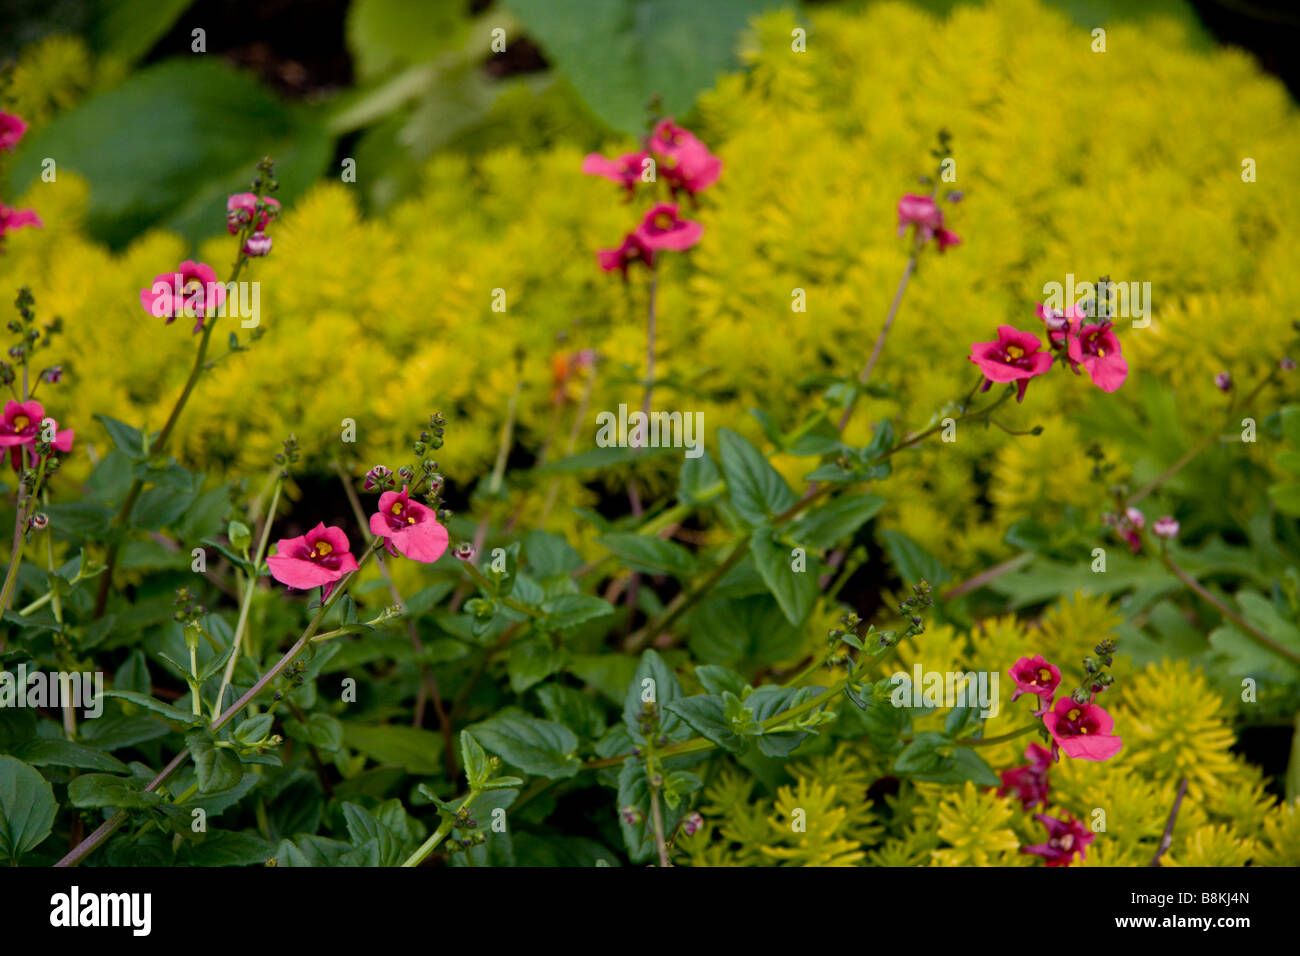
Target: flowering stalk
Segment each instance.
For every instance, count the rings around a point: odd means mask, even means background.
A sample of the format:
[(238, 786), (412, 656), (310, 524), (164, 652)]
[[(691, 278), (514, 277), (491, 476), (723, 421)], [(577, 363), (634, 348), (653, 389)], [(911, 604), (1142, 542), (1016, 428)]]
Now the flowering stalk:
[[(214, 733), (228, 723), (290, 665), (310, 642), (326, 615), (353, 583), (366, 563), (382, 545), (382, 539), (376, 539), (359, 559), (357, 569), (348, 573), (321, 604), (304, 632), (285, 654), (242, 696), (211, 723), (210, 728)], [(75, 866), (96, 849), (127, 819), (127, 811), (119, 810), (54, 865), (58, 867)], [(191, 756), (187, 748), (179, 753), (143, 788), (145, 792), (153, 792)]]
[[(250, 195), (254, 197), (254, 212), (244, 221), (232, 217), (230, 221), (240, 226), (231, 230), (238, 238), (238, 254), (225, 287), (237, 282), (250, 256), (264, 255), (270, 248), (249, 247), (254, 235), (261, 235), (267, 217), (255, 211), (268, 188), (274, 189), (277, 185), (271, 177), (273, 169), (272, 160), (264, 159), (257, 165), (262, 174), (254, 182), (254, 191)], [(180, 416), (203, 373), (208, 369), (207, 354), (212, 334), (219, 317), (207, 314), (208, 310), (205, 305), (199, 344), (189, 375), (164, 425), (147, 450), (150, 457), (158, 456), (166, 449)], [(93, 615), (94, 619), (101, 618), (106, 608), (113, 575), (121, 544), (120, 538), (110, 543), (106, 559), (106, 569), (98, 590)], [(144, 488), (144, 479), (136, 478), (129, 488), (125, 499), (112, 524), (112, 528), (119, 529), (125, 526)], [(267, 203), (276, 202), (265, 197)]]

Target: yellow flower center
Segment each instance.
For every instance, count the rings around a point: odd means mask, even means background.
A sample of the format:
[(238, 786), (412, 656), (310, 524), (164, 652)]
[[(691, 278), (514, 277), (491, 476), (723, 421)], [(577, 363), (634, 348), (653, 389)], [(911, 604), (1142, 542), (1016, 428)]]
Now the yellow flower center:
[(672, 228), (673, 224), (673, 218), (665, 213), (659, 213), (654, 218), (654, 224), (657, 228), (665, 230)]
[(1099, 348), (1097, 352), (1098, 357), (1105, 357), (1105, 352), (1104, 350)]
[(13, 427), (15, 431), (20, 431), (28, 427), (30, 423), (30, 419), (23, 415), (17, 415), (13, 420)]
[(317, 541), (312, 550), (312, 556), (323, 557), (332, 554), (333, 550), (332, 546), (326, 541)]
[(1045, 683), (1050, 680), (1051, 676), (1050, 671), (1045, 668), (1040, 668), (1037, 674), (1038, 680)]
[(396, 515), (400, 515), (402, 511), (402, 504), (399, 500), (399, 502), (394, 503), (391, 509), (392, 514)]
[(1013, 344), (1006, 347), (1005, 352), (1006, 356), (1011, 359), (1017, 359), (1021, 358), (1026, 354), (1022, 347)]
[(1073, 708), (1066, 715), (1068, 720), (1073, 721), (1077, 720), (1080, 716), (1081, 712), (1078, 708)]

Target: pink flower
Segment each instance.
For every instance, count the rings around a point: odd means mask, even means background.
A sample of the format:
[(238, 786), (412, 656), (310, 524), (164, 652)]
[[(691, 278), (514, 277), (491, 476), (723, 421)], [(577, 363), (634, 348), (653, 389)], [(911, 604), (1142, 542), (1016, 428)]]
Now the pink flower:
[(22, 138), (28, 127), (26, 122), (20, 116), (0, 111), (0, 149), (13, 150)]
[(202, 328), (204, 318), (217, 312), (225, 299), (226, 287), (217, 280), (216, 272), (208, 265), (188, 260), (179, 265), (176, 273), (156, 275), (151, 288), (140, 290), (140, 302), (148, 313), (156, 317), (166, 316), (168, 325), (179, 315), (199, 318), (193, 331), (197, 333)]
[(680, 188), (693, 196), (714, 184), (720, 177), (723, 162), (695, 136), (669, 119), (664, 119), (656, 125), (649, 142), (650, 149), (661, 158), (660, 168), (674, 193)]
[(1062, 820), (1043, 814), (1036, 814), (1034, 818), (1044, 825), (1048, 831), (1048, 838), (1046, 842), (1038, 845), (1021, 847), (1021, 852), (1045, 857), (1047, 866), (1069, 866), (1076, 851), (1081, 861), (1085, 857), (1086, 846), (1091, 843), (1095, 837), (1082, 823), (1067, 816)]
[(900, 198), (897, 209), (899, 221), (898, 234), (902, 237), (909, 225), (915, 225), (922, 243), (930, 241), (943, 225), (943, 215), (932, 198), (909, 193)]
[[(35, 445), (42, 435), (42, 424), (46, 418), (43, 406), (34, 400), (23, 403), (10, 400), (6, 404), (0, 423), (0, 448), (9, 447), (11, 463), (16, 471), (22, 469), (22, 445)], [(49, 443), (56, 451), (67, 452), (71, 450), (74, 438), (73, 430), (59, 430), (55, 421), (51, 418), (48, 433), (54, 436)]]
[(1129, 507), (1116, 523), (1116, 533), (1128, 543), (1132, 552), (1136, 554), (1141, 551), (1142, 539), (1140, 532), (1145, 527), (1145, 516), (1140, 510), (1134, 507)]
[(251, 235), (245, 242), (243, 248), (245, 255), (252, 257), (261, 257), (268, 254), (272, 246), (272, 239), (259, 229)]
[(1173, 539), (1178, 535), (1180, 528), (1180, 523), (1171, 516), (1166, 515), (1158, 519), (1153, 523), (1152, 530), (1153, 534), (1160, 538)]
[(343, 530), (337, 527), (327, 527), (320, 523), (303, 536), (280, 540), (277, 544), (277, 553), (266, 559), (272, 577), (291, 588), (304, 590), (316, 587), (324, 587), (323, 596), (327, 598), (336, 581), (358, 568), (357, 560), (350, 554), (350, 544)]
[(28, 226), (43, 228), (43, 222), (33, 210), (19, 210), (8, 207), (0, 202), (0, 240), (3, 240), (4, 234)]
[(1043, 716), (1044, 723), (1053, 739), (1052, 750), (1054, 760), (1059, 758), (1059, 749), (1072, 758), (1101, 761), (1111, 758), (1122, 749), (1122, 739), (1111, 733), (1114, 723), (1113, 719), (1106, 710), (1092, 703), (1079, 704), (1069, 695), (1057, 701), (1053, 710)]
[(370, 517), (370, 529), (372, 533), (385, 539), (385, 545), (392, 554), (400, 553), (406, 557), (424, 563), (433, 563), (446, 551), (449, 541), (448, 531), (438, 521), (434, 511), (421, 503), (409, 500), (407, 489), (404, 485), (401, 492), (385, 492), (379, 497), (378, 511)]
[(620, 246), (614, 249), (597, 250), (597, 258), (601, 269), (608, 272), (617, 271), (621, 272), (623, 278), (626, 282), (629, 266), (639, 261), (648, 267), (654, 264), (654, 252), (642, 243), (636, 232), (626, 235)]
[(998, 342), (972, 343), (970, 361), (978, 365), (986, 377), (981, 391), (987, 391), (993, 382), (1018, 382), (1017, 402), (1022, 401), (1030, 379), (1044, 373), (1051, 367), (1052, 357), (1050, 353), (1040, 351), (1043, 345), (1036, 335), (1028, 332), (1022, 332), (1008, 325), (1000, 325), (998, 331)]
[(645, 162), (650, 157), (644, 150), (624, 154), (612, 160), (598, 153), (591, 153), (584, 158), (581, 170), (584, 174), (599, 176), (625, 188), (629, 195), (633, 192), (642, 174)]
[(1128, 366), (1121, 353), (1120, 343), (1108, 323), (1083, 326), (1081, 331), (1068, 339), (1068, 351), (1069, 359), (1073, 365), (1082, 365), (1094, 384), (1106, 392), (1114, 392), (1122, 386), (1128, 374)]
[(938, 248), (941, 253), (948, 247), (962, 244), (961, 240), (956, 234), (945, 228), (940, 228), (936, 230), (936, 235), (938, 242)]
[(678, 215), (678, 206), (674, 203), (658, 203), (647, 211), (641, 223), (637, 226), (632, 235), (648, 250), (656, 251), (661, 249), (683, 251), (695, 245), (702, 236), (703, 226), (697, 222), (681, 219)]
[[(253, 193), (230, 194), (227, 205), (227, 227), (230, 234), (236, 234), (252, 220), (257, 211), (257, 196)], [(277, 217), (281, 206), (278, 201), (270, 197), (262, 197), (264, 208), (259, 216), (255, 231), (263, 231), (270, 220)]]
[(1022, 657), (1008, 671), (1017, 685), (1011, 702), (1026, 694), (1039, 696), (1044, 711), (1049, 707), (1060, 682), (1060, 670), (1048, 662), (1040, 654), (1033, 657)]
[(1051, 752), (1037, 743), (1031, 743), (1025, 752), (1025, 757), (1031, 762), (1027, 765), (1010, 769), (1001, 772), (1002, 785), (996, 793), (1000, 796), (1004, 796), (1009, 792), (1014, 792), (1021, 801), (1023, 809), (1027, 810), (1040, 803), (1046, 808), (1049, 790), (1048, 770), (1052, 762)]

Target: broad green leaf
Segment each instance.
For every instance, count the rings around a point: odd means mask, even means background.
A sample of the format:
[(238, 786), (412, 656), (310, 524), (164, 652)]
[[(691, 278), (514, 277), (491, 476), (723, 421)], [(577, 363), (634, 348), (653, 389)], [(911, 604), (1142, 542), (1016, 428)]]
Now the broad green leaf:
[(812, 549), (826, 549), (851, 536), (866, 522), (876, 515), (885, 504), (885, 498), (870, 494), (843, 494), (822, 505), (810, 510), (791, 526), (788, 536)]
[(729, 493), (730, 503), (740, 517), (751, 525), (756, 526), (766, 522), (773, 516), (784, 512), (795, 504), (796, 497), (780, 474), (775, 470), (759, 450), (743, 437), (729, 429), (721, 428), (717, 434), (720, 447), (721, 465)]
[(679, 544), (655, 536), (632, 533), (610, 533), (597, 538), (597, 543), (610, 550), (631, 570), (652, 574), (665, 574), (681, 579), (689, 578), (696, 570), (696, 561), (692, 554)]
[(157, 792), (141, 790), (139, 782), (130, 778), (97, 773), (76, 776), (69, 784), (68, 791), (69, 799), (73, 806), (84, 808), (97, 808), (106, 807), (126, 809), (139, 809), (157, 806), (163, 800)]
[(665, 113), (681, 116), (690, 109), (698, 93), (713, 86), (719, 73), (737, 67), (736, 47), (751, 17), (780, 5), (774, 0), (573, 0), (561, 4), (540, 0), (506, 0), (505, 7), (522, 21), (529, 35), (540, 42), (549, 61), (572, 83), (595, 114), (612, 128), (632, 136), (645, 131), (647, 102), (659, 96)]
[(343, 722), (343, 736), (346, 746), (363, 754), (381, 764), (401, 767), (415, 775), (430, 776), (440, 771), (443, 745), (443, 737), (432, 731), (400, 725), (374, 725), (351, 722)]
[(14, 757), (0, 755), (0, 856), (13, 864), (45, 840), (51, 832), (57, 808), (52, 789), (38, 771)]
[(680, 719), (665, 709), (668, 704), (682, 696), (681, 687), (673, 671), (653, 649), (646, 649), (642, 655), (624, 697), (624, 724), (632, 738), (639, 743), (644, 737), (639, 727), (648, 704), (656, 705), (659, 713), (658, 732), (672, 737), (681, 726)]
[(74, 171), (89, 180), (91, 191), (86, 223), (91, 234), (119, 249), (150, 226), (164, 226), (196, 242), (223, 230), (227, 195), (247, 190), (258, 160), (269, 154), (277, 160), (278, 200), (287, 203), (314, 181), (331, 156), (330, 136), (301, 110), (282, 103), (248, 74), (237, 71), (215, 55), (176, 58), (142, 69), (120, 84), (63, 113), (24, 140), (11, 172), (15, 194), (21, 194), (40, 175), (44, 157), (58, 157), (60, 170)]
[(791, 551), (774, 540), (770, 531), (761, 529), (753, 534), (750, 541), (750, 548), (759, 572), (787, 619), (792, 625), (799, 626), (806, 620), (814, 605), (820, 592), (817, 577), (817, 564), (804, 557), (805, 564), (803, 570), (796, 570)]
[(575, 754), (579, 741), (570, 729), (560, 724), (535, 718), (518, 712), (507, 712), (471, 727), (472, 734), (483, 746), (499, 755), (502, 759), (528, 773), (553, 779), (571, 777), (581, 769), (581, 762)]

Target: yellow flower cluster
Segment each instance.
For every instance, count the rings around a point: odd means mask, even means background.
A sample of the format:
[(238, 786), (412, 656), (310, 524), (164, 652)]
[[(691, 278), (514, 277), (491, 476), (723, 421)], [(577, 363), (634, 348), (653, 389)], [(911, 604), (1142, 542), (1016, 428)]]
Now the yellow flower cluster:
[[(1119, 329), (1131, 376), (1123, 391), (1109, 396), (1064, 371), (1041, 380), (1001, 420), (1015, 430), (1044, 425), (1043, 436), (1016, 438), (977, 426), (898, 458), (894, 486), (912, 488), (882, 514), (959, 571), (1006, 555), (1000, 536), (1011, 521), (1087, 502), (1086, 462), (1077, 450), (1117, 404), (1135, 404), (1145, 381), (1169, 391), (1192, 429), (1214, 420), (1223, 400), (1210, 381), (1225, 366), (1243, 384), (1258, 380), (1300, 299), (1288, 258), (1300, 238), (1300, 194), (1284, 187), (1300, 173), (1300, 124), (1282, 88), (1237, 51), (1190, 52), (1174, 24), (1158, 19), (1110, 29), (1105, 53), (1094, 52), (1089, 34), (1031, 0), (998, 0), (937, 19), (909, 5), (873, 4), (866, 10), (811, 9), (806, 53), (791, 50), (789, 13), (763, 18), (749, 45), (747, 73), (724, 76), (701, 101), (693, 128), (725, 161), (724, 175), (696, 213), (707, 231), (695, 251), (666, 257), (659, 281), (657, 407), (704, 411), (707, 443), (723, 424), (759, 436), (747, 408), (767, 407), (787, 426), (819, 400), (799, 383), (817, 373), (853, 374), (875, 340), (907, 255), (895, 231), (895, 201), (932, 170), (928, 151), (940, 126), (952, 131), (960, 202), (948, 216), (963, 245), (921, 261), (875, 377), (898, 391), (864, 404), (847, 437), (861, 443), (881, 416), (916, 429), (976, 381), (967, 348), (1005, 322), (1030, 330), (1044, 283), (1098, 278), (1152, 283), (1151, 327)], [(576, 451), (592, 448), (595, 411), (639, 403), (645, 351), (645, 276), (627, 286), (596, 268), (594, 249), (616, 245), (632, 217), (611, 183), (580, 175), (581, 149), (522, 141), (476, 158), (444, 154), (427, 165), (416, 194), (367, 220), (351, 184), (319, 184), (274, 226), (275, 251), (244, 275), (262, 283), (263, 341), (218, 365), (182, 418), (178, 451), (187, 463), (211, 473), (262, 467), (291, 430), (317, 463), (341, 458), (362, 466), (389, 459), (434, 408), (450, 418), (446, 473), (470, 482), (491, 468), (511, 394), (519, 386), (517, 439), (527, 448), (561, 456), (585, 381), (570, 384), (571, 403), (554, 415), (551, 355), (591, 347), (603, 357)], [(158, 428), (180, 387), (194, 342), (181, 322), (164, 328), (139, 308), (138, 290), (191, 253), (173, 235), (148, 234), (117, 256), (80, 235), (85, 186), (65, 172), (17, 200), (36, 209), (48, 225), (12, 235), (0, 260), (0, 291), (31, 284), (42, 312), (64, 316), (70, 357), (58, 413), (103, 451), (107, 438), (87, 420), (94, 411)], [(62, 41), (35, 50), (16, 71), (14, 93), (39, 122), (52, 109), (40, 86), (72, 95), (97, 81), (76, 46)], [(566, 506), (590, 502), (591, 493), (569, 476), (547, 520), (553, 529), (583, 533)], [(548, 483), (517, 479), (510, 487), (523, 522), (541, 518)], [(223, 276), (235, 250), (223, 233), (199, 251)], [(1113, 449), (1154, 474), (1146, 448)], [(666, 459), (648, 485), (664, 489), (677, 465)], [(780, 467), (798, 481), (811, 462), (785, 457)], [(345, 418), (356, 421), (356, 444), (341, 441)], [(1242, 181), (1244, 160), (1254, 160), (1259, 183)], [(794, 289), (806, 293), (807, 313), (792, 311)]]
[[(1049, 807), (1025, 811), (1013, 794), (1000, 798), (992, 788), (892, 782), (889, 763), (865, 741), (842, 742), (826, 752), (797, 761), (770, 789), (733, 771), (722, 772), (707, 788), (700, 808), (706, 824), (693, 837), (677, 843), (693, 865), (749, 865), (776, 860), (793, 865), (883, 865), (887, 866), (1036, 865), (1040, 860), (1019, 850), (1047, 839), (1033, 813), (1078, 819), (1095, 835), (1080, 865), (1136, 866), (1149, 864), (1159, 846), (1182, 777), (1189, 780), (1164, 866), (1300, 865), (1300, 803), (1285, 804), (1266, 791), (1260, 770), (1230, 750), (1234, 740), (1230, 719), (1235, 705), (1184, 661), (1166, 661), (1135, 672), (1120, 646), (1114, 669), (1118, 677), (1113, 698), (1100, 700), (1111, 712), (1124, 749), (1110, 761), (1096, 762), (1063, 758), (1049, 769)], [(1010, 617), (988, 621), (969, 635), (940, 627), (900, 646), (901, 671), (920, 661), (926, 670), (1005, 669), (1021, 656), (1039, 653), (1061, 666), (1063, 694), (1083, 676), (1076, 662), (1119, 623), (1104, 599), (1077, 594), (1031, 627)], [(1025, 725), (1033, 703), (1023, 700), (1007, 707), (1010, 694), (1002, 694), (1002, 712), (986, 722), (986, 737), (995, 737)], [(979, 749), (995, 771), (1021, 766), (1032, 735)], [(943, 712), (916, 721), (917, 730), (942, 730)]]

